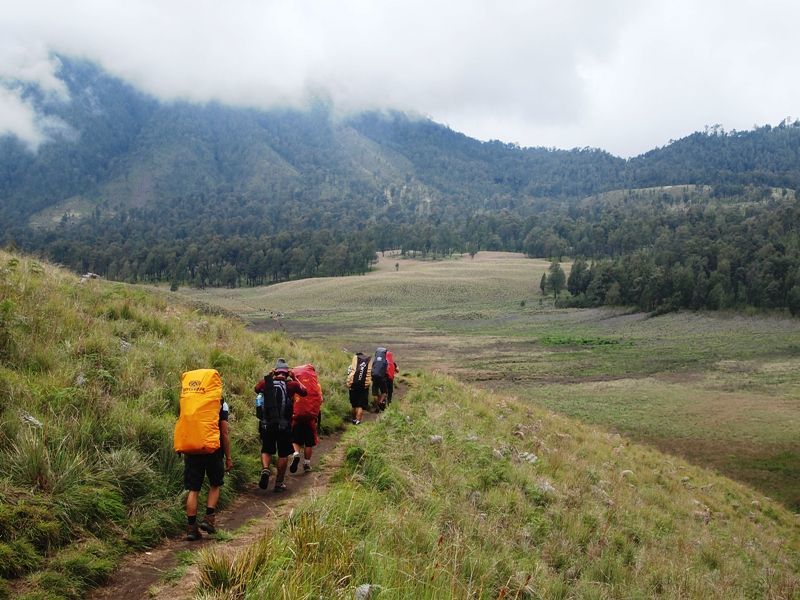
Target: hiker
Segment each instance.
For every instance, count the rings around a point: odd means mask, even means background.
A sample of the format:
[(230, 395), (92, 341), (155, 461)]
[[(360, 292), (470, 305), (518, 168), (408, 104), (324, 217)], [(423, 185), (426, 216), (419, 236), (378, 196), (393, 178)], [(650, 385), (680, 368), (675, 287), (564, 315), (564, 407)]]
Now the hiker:
[(283, 358), (278, 358), (274, 369), (255, 385), (255, 393), (263, 395), (263, 405), (256, 408), (259, 419), (259, 432), (262, 443), (261, 453), (262, 469), (258, 484), (261, 489), (267, 489), (270, 475), (270, 465), (272, 454), (278, 455), (276, 480), (273, 491), (277, 493), (287, 490), (284, 480), (289, 456), (293, 453), (291, 424), (293, 413), (293, 399), (295, 395), (303, 397), (307, 395), (306, 387), (294, 378), (288, 365)]
[(348, 370), (347, 384), (349, 391), (349, 396), (353, 417), (351, 420), (354, 425), (360, 425), (363, 418), (363, 410), (368, 409), (369, 401), (369, 391), (371, 384), (371, 367), (372, 359), (359, 351), (354, 356)]
[(313, 365), (309, 364), (292, 368), (292, 373), (296, 380), (305, 386), (307, 393), (306, 397), (296, 396), (293, 400), (292, 437), (294, 452), (289, 468), (291, 473), (297, 472), (301, 456), (301, 448), (303, 452), (303, 470), (305, 474), (311, 471), (311, 461), (313, 449), (318, 443), (318, 426), (320, 421), (321, 405), (323, 401), (322, 391)]
[(392, 400), (394, 385), (394, 380), (395, 376), (398, 372), (398, 367), (395, 361), (391, 350), (387, 350), (386, 354), (387, 368), (386, 380), (387, 386), (387, 392), (386, 401), (387, 405), (391, 404)]
[[(218, 371), (211, 369), (199, 369), (182, 374), (181, 413), (175, 428), (175, 450), (184, 454), (184, 487), (188, 492), (186, 501), (187, 531), (186, 540), (195, 541), (201, 538), (200, 528), (210, 534), (216, 533), (215, 522), (216, 508), (224, 478), (224, 474), (232, 469), (232, 463), (228, 429), (229, 407), (222, 397), (222, 383)], [(199, 493), (207, 474), (210, 484), (206, 504), (206, 510), (202, 521), (198, 526), (197, 519)], [(217, 416), (215, 406), (220, 406)]]
[(387, 382), (387, 349), (383, 347), (378, 347), (375, 353), (371, 369), (372, 383), (373, 405), (376, 412), (380, 412), (385, 410), (388, 391)]

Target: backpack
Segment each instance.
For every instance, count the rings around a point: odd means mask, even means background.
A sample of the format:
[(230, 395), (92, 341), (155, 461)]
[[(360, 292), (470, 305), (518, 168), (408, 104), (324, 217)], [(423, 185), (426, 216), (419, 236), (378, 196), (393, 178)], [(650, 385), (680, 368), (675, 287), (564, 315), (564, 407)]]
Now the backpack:
[(294, 403), (293, 414), (295, 418), (311, 418), (319, 415), (323, 398), (322, 391), (318, 381), (318, 377), (313, 365), (309, 364), (292, 368), (292, 372), (294, 376), (307, 390), (307, 394), (305, 397), (299, 396), (294, 396)]
[(396, 365), (394, 361), (393, 355), (391, 351), (387, 350), (386, 354), (387, 370), (387, 376), (389, 380), (394, 380), (395, 375), (396, 371)]
[(176, 452), (187, 454), (210, 454), (221, 448), (219, 423), (222, 400), (222, 382), (219, 373), (214, 369), (199, 369), (183, 373), (181, 377), (180, 412), (174, 431), (174, 448)]
[(288, 431), (291, 426), (291, 420), (293, 409), (293, 402), (288, 393), (285, 381), (275, 379), (270, 375), (266, 375), (263, 396), (263, 404), (260, 408), (257, 404), (257, 415), (260, 421), (259, 426), (262, 431), (269, 429), (281, 431)]
[(361, 389), (365, 389), (367, 386), (367, 377), (369, 373), (371, 358), (362, 354), (355, 355), (352, 367), (354, 367), (352, 375), (352, 382), (350, 389), (356, 390)]
[(382, 347), (378, 347), (375, 353), (374, 360), (372, 366), (372, 377), (376, 377), (381, 378), (386, 376), (387, 370), (387, 349)]

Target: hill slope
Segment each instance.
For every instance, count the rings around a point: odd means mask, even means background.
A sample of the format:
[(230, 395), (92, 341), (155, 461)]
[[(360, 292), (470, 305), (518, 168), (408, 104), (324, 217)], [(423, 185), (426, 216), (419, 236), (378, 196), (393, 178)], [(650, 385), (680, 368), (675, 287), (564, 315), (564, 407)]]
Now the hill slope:
[(313, 362), (318, 368), (327, 392), (322, 424), (327, 428), (340, 427), (345, 408), (340, 379), (347, 357), (306, 344), (290, 342), (279, 335), (256, 336), (245, 331), (242, 323), (170, 301), (130, 286), (91, 280), (82, 283), (78, 277), (48, 265), (0, 251), (0, 467), (0, 599), (9, 594), (5, 579), (26, 578), (21, 588), (31, 592), (31, 598), (83, 598), (85, 589), (102, 582), (125, 551), (149, 547), (185, 524), (182, 503), (183, 465), (172, 449), (172, 433), (178, 409), (179, 375), (186, 370), (213, 365), (223, 376), (225, 398), (231, 407), (234, 468), (221, 500), (225, 504), (242, 484), (253, 481), (260, 469), (251, 387), (279, 355), (294, 363)]
[(380, 598), (796, 598), (800, 593), (800, 544), (796, 517), (748, 488), (620, 438), (535, 409), (515, 399), (475, 391), (441, 376), (413, 378), (412, 391), (373, 424), (348, 432), (347, 462), (339, 485), (293, 514), (280, 530), (234, 556), (220, 548), (201, 557), (199, 593), (231, 594), (237, 597), (350, 597), (356, 587), (369, 586)]
[[(250, 568), (227, 571), (231, 558), (209, 554), (202, 563), (208, 586), (224, 588), (238, 582), (259, 597), (271, 597), (285, 584), (292, 597), (334, 595), (364, 582), (383, 585), (391, 597), (496, 597), (502, 594), (568, 596), (704, 595), (712, 597), (792, 597), (798, 595), (798, 531), (795, 517), (770, 500), (739, 484), (605, 433), (533, 408), (519, 401), (476, 391), (445, 378), (409, 373), (412, 392), (374, 426), (353, 428), (340, 485), (286, 521), (279, 533), (247, 552)], [(78, 598), (108, 575), (123, 552), (152, 544), (181, 524), (181, 466), (171, 449), (178, 376), (183, 369), (211, 364), (221, 371), (234, 416), (234, 484), (245, 482), (258, 470), (254, 428), (246, 426), (251, 412), (250, 385), (276, 356), (318, 364), (326, 392), (325, 424), (332, 427), (346, 412), (341, 380), (347, 356), (276, 335), (260, 336), (244, 331), (242, 324), (179, 305), (132, 286), (80, 279), (46, 264), (3, 253), (0, 257), (0, 385), (5, 399), (0, 416), (0, 578), (26, 578), (14, 588), (36, 598)], [(303, 558), (303, 569), (295, 569), (290, 556)], [(8, 594), (8, 585), (0, 579), (0, 595)], [(237, 576), (259, 574), (242, 582)]]

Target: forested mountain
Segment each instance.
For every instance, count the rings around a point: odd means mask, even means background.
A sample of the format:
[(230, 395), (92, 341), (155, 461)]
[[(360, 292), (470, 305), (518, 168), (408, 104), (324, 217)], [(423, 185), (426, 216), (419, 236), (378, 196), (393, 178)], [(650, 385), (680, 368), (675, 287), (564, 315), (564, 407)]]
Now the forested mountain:
[[(539, 256), (583, 256), (588, 259), (618, 261), (635, 253), (662, 252), (668, 238), (678, 245), (688, 236), (704, 236), (708, 244), (734, 230), (744, 242), (733, 247), (760, 251), (766, 238), (789, 263), (777, 291), (765, 305), (786, 306), (796, 267), (797, 227), (790, 223), (774, 231), (775, 215), (795, 210), (800, 179), (800, 121), (727, 134), (716, 126), (627, 161), (598, 149), (557, 150), (478, 141), (429, 120), (400, 113), (371, 113), (341, 116), (322, 101), (307, 110), (262, 110), (158, 101), (85, 62), (63, 59), (60, 75), (70, 90), (70, 101), (55, 100), (31, 89), (28, 97), (51, 122), (51, 140), (32, 152), (12, 137), (0, 138), (0, 239), (71, 267), (129, 281), (168, 280), (196, 285), (253, 285), (287, 278), (365, 272), (376, 251), (391, 248), (439, 254), (490, 249), (520, 251)], [(711, 305), (708, 301), (676, 302), (679, 293), (642, 302), (622, 293), (583, 295), (582, 303), (633, 302), (653, 310), (664, 305)], [(740, 281), (731, 279), (722, 306), (760, 305), (756, 295), (738, 289)], [(700, 268), (708, 279), (715, 270), (718, 259), (707, 258)], [(669, 257), (683, 266), (691, 254)]]

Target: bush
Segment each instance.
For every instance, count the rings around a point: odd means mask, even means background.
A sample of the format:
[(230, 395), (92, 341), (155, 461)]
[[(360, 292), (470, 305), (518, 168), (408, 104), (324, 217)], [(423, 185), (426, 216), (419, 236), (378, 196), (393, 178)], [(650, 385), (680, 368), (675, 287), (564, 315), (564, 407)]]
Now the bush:
[(28, 540), (22, 539), (18, 539), (5, 543), (0, 543), (0, 576), (5, 577), (14, 578), (40, 567), (43, 558), (38, 554), (33, 546)]
[(69, 575), (53, 570), (45, 570), (30, 577), (29, 582), (34, 589), (23, 597), (21, 600), (56, 600), (73, 599), (77, 600), (84, 597), (78, 584), (71, 579)]
[(104, 454), (101, 459), (103, 465), (108, 472), (110, 480), (119, 490), (124, 501), (128, 503), (135, 499), (153, 492), (158, 484), (158, 477), (150, 466), (148, 460), (144, 457), (134, 448), (124, 447)]
[(78, 586), (82, 588), (93, 587), (105, 582), (115, 567), (119, 556), (119, 552), (107, 544), (99, 540), (90, 540), (62, 552), (51, 562), (51, 567), (60, 571), (66, 575)]

